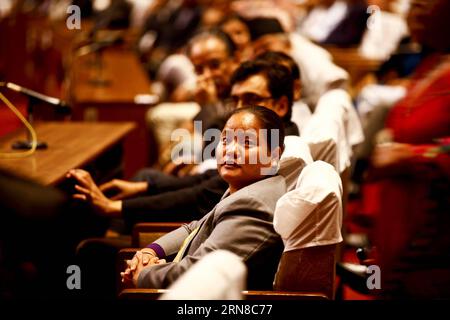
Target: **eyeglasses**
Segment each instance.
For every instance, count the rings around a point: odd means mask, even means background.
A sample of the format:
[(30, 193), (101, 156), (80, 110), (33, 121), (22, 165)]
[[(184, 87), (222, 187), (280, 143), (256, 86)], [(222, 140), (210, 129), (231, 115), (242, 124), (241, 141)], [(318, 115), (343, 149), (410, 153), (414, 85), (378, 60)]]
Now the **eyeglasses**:
[(254, 106), (259, 105), (265, 101), (274, 100), (274, 98), (270, 97), (263, 97), (253, 93), (247, 93), (240, 96), (232, 96), (229, 102), (235, 109), (238, 105), (244, 106), (242, 107), (250, 106)]

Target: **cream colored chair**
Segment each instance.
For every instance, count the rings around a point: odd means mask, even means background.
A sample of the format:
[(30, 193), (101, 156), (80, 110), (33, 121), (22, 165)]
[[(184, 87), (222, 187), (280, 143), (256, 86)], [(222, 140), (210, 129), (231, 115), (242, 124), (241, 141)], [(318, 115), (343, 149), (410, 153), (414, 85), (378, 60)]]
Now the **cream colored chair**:
[(346, 205), (349, 191), (350, 177), (350, 169), (352, 162), (353, 153), (356, 146), (364, 141), (364, 136), (360, 120), (354, 108), (349, 95), (345, 90), (339, 89), (335, 89), (327, 92), (320, 98), (315, 111), (305, 128), (302, 134), (302, 138), (308, 143), (314, 160), (322, 160), (332, 165), (341, 176), (343, 188), (343, 209), (346, 213)]
[(242, 292), (245, 288), (247, 273), (246, 267), (242, 259), (232, 252), (224, 250), (218, 250), (212, 252), (205, 256), (195, 264), (183, 275), (175, 282), (168, 289), (159, 299), (162, 300), (241, 300), (243, 297)]
[(285, 246), (280, 263), (274, 286), (274, 290), (295, 291), (311, 291), (325, 294), (330, 299), (334, 298), (335, 263), (336, 245), (342, 241), (341, 229), (342, 225), (342, 185), (339, 175), (331, 165), (322, 161), (316, 161), (303, 169), (298, 180), (296, 189), (287, 193), (278, 200), (274, 217), (274, 228), (281, 236)]
[(284, 142), (284, 152), (283, 152), (279, 163), (278, 174), (282, 175), (286, 180), (287, 191), (290, 191), (294, 189), (296, 185), (297, 180), (303, 168), (307, 165), (313, 162), (313, 159), (308, 144), (301, 138), (297, 136), (286, 136)]

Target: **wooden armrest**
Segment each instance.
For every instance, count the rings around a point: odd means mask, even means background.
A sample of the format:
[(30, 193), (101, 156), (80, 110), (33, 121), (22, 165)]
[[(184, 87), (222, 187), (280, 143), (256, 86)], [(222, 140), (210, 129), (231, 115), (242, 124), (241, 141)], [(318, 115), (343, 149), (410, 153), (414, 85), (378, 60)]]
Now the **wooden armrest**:
[(278, 291), (243, 291), (243, 295), (245, 300), (330, 300), (326, 295), (322, 293), (310, 292), (300, 292)]
[(324, 46), (325, 49), (332, 55), (334, 63), (347, 71), (350, 75), (350, 93), (353, 98), (358, 93), (361, 88), (372, 76), (379, 68), (383, 62), (382, 60), (368, 59), (361, 55), (358, 47), (346, 48), (342, 48), (330, 46)]
[[(249, 300), (329, 300), (326, 295), (321, 293), (309, 292), (296, 292), (274, 291), (244, 291), (242, 292), (244, 299)], [(119, 295), (119, 299), (136, 300), (154, 300), (158, 299), (160, 295), (167, 292), (167, 289), (135, 289), (124, 289)]]
[(344, 48), (332, 46), (323, 46), (332, 56), (336, 63), (342, 62), (348, 64), (351, 62), (355, 63), (359, 66), (365, 66), (372, 69), (376, 70), (383, 61), (382, 60), (370, 59), (363, 56), (360, 53), (359, 47), (354, 47)]
[(135, 288), (131, 289), (126, 289), (122, 290), (119, 294), (119, 299), (134, 300), (157, 300), (161, 294), (162, 294), (168, 291), (165, 289), (142, 289)]
[(140, 223), (136, 224), (133, 228), (132, 235), (132, 246), (136, 248), (141, 248), (146, 246), (165, 234), (174, 230), (178, 228), (184, 224), (184, 222), (167, 222), (159, 223)]

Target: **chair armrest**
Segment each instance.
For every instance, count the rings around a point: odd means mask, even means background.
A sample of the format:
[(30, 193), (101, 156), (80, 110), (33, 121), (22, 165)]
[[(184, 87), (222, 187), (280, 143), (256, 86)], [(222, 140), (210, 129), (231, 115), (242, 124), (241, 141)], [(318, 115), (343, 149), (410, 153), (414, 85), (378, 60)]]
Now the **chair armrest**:
[(119, 299), (134, 300), (157, 300), (161, 294), (162, 294), (168, 291), (165, 289), (142, 289), (135, 288), (131, 289), (126, 289), (122, 290), (119, 294)]
[(360, 54), (359, 47), (343, 48), (338, 47), (334, 46), (323, 46), (332, 56), (336, 64), (344, 68), (350, 66), (352, 63), (356, 65), (357, 68), (362, 69), (366, 71), (376, 71), (382, 63), (384, 61), (375, 59), (370, 59), (365, 57)]
[(333, 46), (324, 46), (325, 49), (332, 55), (334, 63), (344, 69), (349, 73), (351, 81), (350, 92), (353, 98), (361, 89), (363, 85), (367, 83), (366, 76), (375, 73), (379, 68), (383, 61), (381, 60), (370, 59), (366, 58), (359, 53), (359, 47), (345, 48), (341, 48)]
[(322, 293), (310, 292), (300, 292), (278, 291), (243, 291), (243, 296), (245, 300), (330, 300), (326, 295)]
[(184, 222), (168, 222), (158, 223), (139, 223), (134, 226), (132, 232), (132, 246), (136, 248), (140, 248), (144, 247), (150, 243), (151, 243), (165, 234), (174, 230), (178, 228), (184, 224)]
[[(245, 300), (329, 300), (326, 295), (321, 293), (309, 292), (298, 292), (276, 291), (243, 291), (242, 294)], [(119, 295), (119, 299), (134, 300), (155, 300), (159, 298), (162, 294), (169, 291), (166, 289), (139, 289), (135, 288), (133, 289), (124, 289)]]

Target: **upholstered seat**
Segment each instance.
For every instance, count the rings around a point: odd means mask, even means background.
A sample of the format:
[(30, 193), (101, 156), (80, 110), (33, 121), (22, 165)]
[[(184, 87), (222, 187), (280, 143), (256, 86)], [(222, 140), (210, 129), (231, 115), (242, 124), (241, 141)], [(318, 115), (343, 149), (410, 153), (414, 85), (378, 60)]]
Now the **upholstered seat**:
[(331, 165), (321, 161), (316, 161), (303, 169), (297, 182), (297, 187), (280, 198), (277, 203), (274, 218), (274, 228), (281, 236), (285, 246), (274, 285), (274, 290), (295, 291), (311, 291), (325, 293), (329, 298), (333, 298), (335, 270), (335, 253), (336, 245), (342, 241), (341, 229), (342, 225), (342, 185), (339, 175)]
[(168, 288), (167, 292), (160, 297), (161, 300), (233, 300), (242, 299), (242, 292), (245, 288), (247, 272), (244, 262), (235, 254), (229, 251), (223, 250), (217, 250), (208, 254), (195, 264), (190, 269)]
[(309, 147), (305, 140), (300, 137), (296, 136), (286, 136), (284, 142), (284, 151), (280, 159), (278, 171), (278, 174), (282, 175), (286, 180), (287, 191), (290, 191), (294, 189), (296, 185), (298, 177), (305, 166), (313, 162)]

